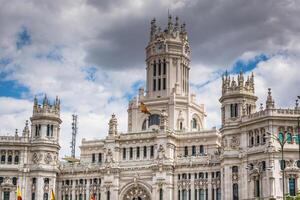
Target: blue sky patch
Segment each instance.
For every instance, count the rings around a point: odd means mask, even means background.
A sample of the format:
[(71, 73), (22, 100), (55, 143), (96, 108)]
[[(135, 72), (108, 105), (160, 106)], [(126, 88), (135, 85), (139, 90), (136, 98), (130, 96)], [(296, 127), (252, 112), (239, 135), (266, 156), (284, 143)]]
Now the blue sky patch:
[(139, 88), (143, 87), (145, 85), (145, 81), (143, 80), (139, 80), (135, 82), (131, 85), (131, 87), (129, 91), (125, 93), (123, 97), (127, 99), (128, 101), (132, 99), (132, 98), (138, 94), (138, 92)]
[(52, 48), (46, 53), (40, 53), (36, 55), (36, 58), (41, 59), (46, 59), (50, 61), (54, 61), (58, 62), (63, 63), (63, 58), (61, 50), (61, 47), (57, 45)]
[(267, 55), (262, 53), (263, 54), (258, 55), (251, 59), (247, 60), (238, 59), (233, 65), (231, 71), (230, 69), (229, 73), (236, 74), (240, 73), (241, 71), (245, 73), (251, 71), (256, 68), (259, 63), (262, 62), (269, 60), (271, 58)]
[(85, 80), (86, 78), (86, 80), (94, 82), (96, 80), (96, 76), (97, 68), (95, 67), (87, 67), (82, 70), (86, 73)]
[(0, 73), (0, 96), (10, 97), (17, 98), (19, 99), (24, 97), (25, 94), (29, 93), (29, 89), (27, 87), (20, 85), (17, 81), (9, 80), (5, 80), (3, 81), (5, 75)]
[(20, 31), (18, 32), (17, 37), (16, 45), (17, 49), (21, 49), (25, 46), (30, 45), (32, 41), (31, 36), (29, 32), (26, 27), (22, 27)]

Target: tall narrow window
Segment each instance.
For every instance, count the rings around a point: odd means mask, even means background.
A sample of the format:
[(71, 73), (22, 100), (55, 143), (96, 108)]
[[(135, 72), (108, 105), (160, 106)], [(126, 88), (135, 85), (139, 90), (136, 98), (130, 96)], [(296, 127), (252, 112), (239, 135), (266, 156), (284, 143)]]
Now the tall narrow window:
[(33, 192), (31, 196), (31, 200), (35, 200), (35, 193)]
[(215, 200), (215, 190), (216, 189), (212, 188), (212, 200)]
[(192, 146), (192, 156), (195, 156), (196, 154), (196, 147), (194, 146)]
[(150, 151), (150, 157), (154, 157), (154, 146), (151, 146)]
[(50, 125), (48, 123), (47, 128), (47, 137), (50, 137)]
[(199, 200), (204, 200), (204, 190), (203, 189), (199, 189)]
[(130, 159), (134, 158), (133, 157), (133, 149), (134, 148), (130, 147)]
[(139, 158), (140, 156), (140, 147), (137, 147), (137, 151), (136, 149), (137, 153), (136, 151), (136, 157)]
[(159, 64), (158, 68), (159, 66), (158, 73), (159, 77), (161, 74), (161, 60), (159, 60), (159, 62), (158, 66)]
[(102, 163), (102, 153), (99, 153), (98, 156), (98, 162), (101, 163)]
[(163, 200), (163, 189), (161, 187), (159, 192), (160, 200)]
[(189, 189), (188, 192), (188, 200), (191, 200), (191, 189)]
[(15, 155), (14, 159), (14, 163), (17, 164), (19, 163), (19, 155)]
[(187, 200), (187, 193), (186, 189), (183, 189), (182, 192), (182, 200)]
[(158, 82), (158, 89), (160, 92), (161, 88), (161, 79), (159, 77)]
[(290, 196), (296, 196), (296, 191), (295, 182), (295, 178), (289, 178), (289, 192)]
[(198, 190), (196, 188), (194, 191), (194, 199), (197, 200), (197, 198)]
[(185, 157), (188, 156), (188, 147), (186, 145), (184, 148), (184, 155)]
[(181, 199), (180, 190), (178, 190), (178, 200), (180, 200)]
[(95, 154), (93, 152), (92, 157), (92, 163), (95, 163), (96, 158), (95, 160)]
[(238, 185), (239, 184), (235, 183), (233, 185), (233, 191), (232, 189), (233, 193), (233, 200), (239, 200), (239, 196)]
[(260, 181), (259, 180), (255, 180), (255, 197), (260, 197)]
[(217, 200), (221, 200), (221, 189), (219, 188), (215, 189), (217, 190), (217, 197), (216, 195), (217, 199)]
[(164, 58), (163, 67), (163, 75), (166, 75), (166, 60)]
[(123, 160), (127, 159), (126, 158), (126, 148), (123, 148)]
[(204, 153), (204, 149), (203, 145), (200, 145), (200, 155), (203, 155)]
[(156, 91), (156, 79), (153, 79), (153, 91)]
[(156, 61), (154, 61), (153, 68), (153, 76), (156, 76)]
[(54, 127), (52, 124), (50, 127), (50, 136), (53, 137)]
[(167, 89), (166, 88), (166, 78), (163, 78), (163, 90)]
[(238, 117), (238, 104), (235, 104), (235, 117)]
[(145, 145), (143, 148), (143, 155), (145, 159), (147, 156), (147, 147)]
[(110, 191), (107, 191), (107, 200), (110, 200)]

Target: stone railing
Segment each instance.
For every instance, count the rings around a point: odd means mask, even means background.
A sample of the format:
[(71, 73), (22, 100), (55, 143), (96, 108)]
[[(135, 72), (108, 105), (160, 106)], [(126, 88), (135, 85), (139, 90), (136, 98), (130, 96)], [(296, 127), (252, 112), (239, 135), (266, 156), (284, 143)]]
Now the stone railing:
[(283, 109), (279, 108), (281, 109), (268, 109), (262, 110), (252, 114), (248, 115), (242, 117), (242, 122), (246, 122), (255, 119), (257, 119), (269, 116), (281, 116), (296, 117), (300, 116), (300, 109)]

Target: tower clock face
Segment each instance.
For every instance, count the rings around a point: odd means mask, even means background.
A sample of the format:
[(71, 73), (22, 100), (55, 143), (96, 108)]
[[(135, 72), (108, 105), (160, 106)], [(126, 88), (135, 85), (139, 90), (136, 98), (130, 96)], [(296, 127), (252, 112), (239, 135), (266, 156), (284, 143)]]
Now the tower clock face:
[(164, 49), (164, 43), (162, 42), (160, 42), (155, 45), (155, 49), (156, 53), (161, 53)]

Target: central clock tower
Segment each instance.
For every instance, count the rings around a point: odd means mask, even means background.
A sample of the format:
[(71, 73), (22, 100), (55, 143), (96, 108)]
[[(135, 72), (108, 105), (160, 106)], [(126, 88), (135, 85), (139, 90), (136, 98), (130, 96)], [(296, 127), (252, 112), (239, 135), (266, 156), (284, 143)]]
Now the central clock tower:
[(163, 31), (158, 26), (157, 28), (155, 19), (153, 19), (151, 23), (151, 27), (150, 40), (146, 49), (147, 78), (146, 87), (146, 92), (147, 96), (152, 98), (169, 96), (173, 92), (179, 95), (183, 96), (187, 96), (189, 93), (189, 77), (190, 49), (187, 34), (185, 28), (185, 24), (179, 25), (178, 18), (177, 16), (175, 20), (175, 24), (173, 24), (171, 16), (169, 16), (167, 28)]
[[(188, 131), (198, 131), (204, 128), (204, 120), (205, 116), (203, 104), (197, 104), (195, 94), (190, 94), (189, 87), (189, 82), (190, 60), (191, 52), (187, 34), (184, 23), (180, 25), (178, 17), (175, 18), (175, 22), (170, 15), (168, 18), (168, 24), (165, 30), (157, 26), (154, 18), (151, 22), (150, 38), (146, 50), (146, 90), (140, 88), (138, 96), (134, 98), (129, 102), (128, 113), (128, 132), (147, 131), (151, 131), (154, 129), (158, 129), (162, 130), (162, 126), (161, 122), (168, 122), (164, 125), (167, 129), (185, 132)], [(142, 102), (150, 112), (146, 114), (140, 111), (139, 108)]]

